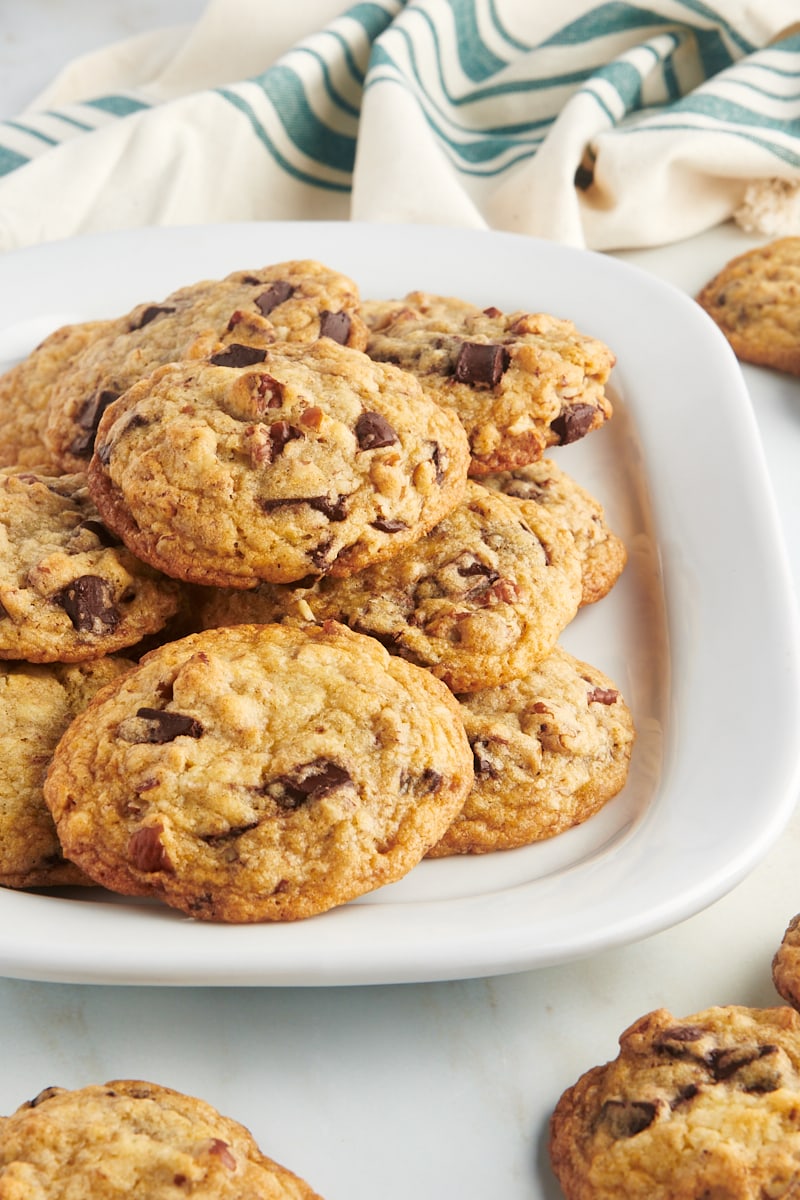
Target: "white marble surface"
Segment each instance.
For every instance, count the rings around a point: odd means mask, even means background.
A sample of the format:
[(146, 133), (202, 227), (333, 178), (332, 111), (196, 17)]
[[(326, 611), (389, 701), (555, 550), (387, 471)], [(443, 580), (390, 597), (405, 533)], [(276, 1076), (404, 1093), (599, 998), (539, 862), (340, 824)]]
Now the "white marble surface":
[[(192, 989), (77, 986), (0, 979), (0, 1027), (3, 1031), (0, 1112), (8, 1112), (50, 1083), (72, 1086), (119, 1077), (148, 1078), (200, 1096), (250, 1127), (266, 1152), (304, 1175), (327, 1200), (458, 1197), (462, 1200), (555, 1200), (559, 1193), (547, 1166), (543, 1145), (549, 1113), (561, 1092), (586, 1068), (614, 1055), (617, 1036), (639, 1014), (663, 1004), (682, 1016), (713, 1003), (770, 1004), (776, 1002), (769, 964), (788, 919), (800, 908), (800, 820), (796, 817), (766, 859), (730, 894), (684, 924), (641, 942), (570, 964), (511, 976), (449, 983), (329, 989)], [(202, 6), (189, 0), (153, 4), (29, 2), (4, 11), (0, 52), (0, 114), (12, 114), (78, 51), (147, 28), (189, 20)], [(767, 455), (787, 539), (795, 586), (800, 588), (800, 381), (746, 366), (746, 377)], [(739, 235), (720, 229), (690, 245), (630, 255), (641, 265), (692, 293), (741, 244)], [(742, 726), (731, 738), (730, 754), (770, 754), (770, 747), (747, 742), (747, 706), (758, 697), (742, 697)]]

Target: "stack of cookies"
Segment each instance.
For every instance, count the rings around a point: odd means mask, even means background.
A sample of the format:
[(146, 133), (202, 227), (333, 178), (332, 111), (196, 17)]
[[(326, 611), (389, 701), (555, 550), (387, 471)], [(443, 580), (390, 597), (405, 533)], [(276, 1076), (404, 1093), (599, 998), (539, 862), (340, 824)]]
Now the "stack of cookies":
[(545, 454), (599, 429), (613, 414), (604, 388), (615, 359), (607, 346), (552, 315), (500, 311), (417, 291), (401, 300), (363, 301), (353, 280), (316, 261), (292, 261), (191, 285), (120, 317), (60, 329), (0, 380), (0, 523), (5, 541), (0, 589), (0, 651), (8, 746), (0, 799), (0, 883), (14, 888), (91, 881), (124, 894), (155, 896), (197, 918), (237, 923), (309, 917), (401, 877), (424, 858), (509, 849), (557, 834), (587, 819), (624, 786), (634, 738), (631, 714), (613, 681), (560, 648), (559, 637), (581, 606), (604, 598), (625, 566), (625, 547), (607, 525), (601, 505)]

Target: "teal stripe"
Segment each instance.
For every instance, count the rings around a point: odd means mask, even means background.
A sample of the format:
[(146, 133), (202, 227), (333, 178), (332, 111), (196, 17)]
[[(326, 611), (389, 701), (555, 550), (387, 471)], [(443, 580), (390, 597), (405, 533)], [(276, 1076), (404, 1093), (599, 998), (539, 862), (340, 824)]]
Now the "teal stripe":
[(248, 103), (236, 93), (226, 88), (220, 88), (215, 91), (247, 118), (255, 134), (278, 164), (290, 175), (302, 182), (326, 190), (344, 193), (350, 192), (350, 183), (338, 183), (322, 179), (295, 167), (278, 149)]
[[(743, 140), (767, 150), (778, 158), (795, 167), (800, 167), (800, 154), (790, 148), (736, 128), (732, 127), (713, 131), (717, 133), (722, 133)], [(646, 133), (657, 134), (664, 132), (677, 132), (704, 135), (710, 131), (706, 128), (694, 126), (688, 123), (660, 121), (656, 124), (644, 124), (640, 126), (632, 126), (624, 130), (624, 136)]]
[(272, 104), (287, 134), (302, 153), (326, 166), (347, 173), (351, 172), (355, 161), (356, 139), (332, 129), (317, 117), (309, 103), (301, 80), (290, 68), (276, 64), (252, 81), (260, 86)]
[(335, 106), (355, 118), (359, 117), (360, 108), (346, 100), (334, 86), (331, 79), (328, 63), (320, 54), (308, 47), (299, 46), (295, 52), (299, 54), (306, 54), (317, 62), (321, 70), (325, 91), (328, 97)]
[(122, 95), (109, 95), (82, 102), (88, 107), (92, 107), (116, 116), (126, 116), (150, 107), (148, 105), (131, 97)]
[(743, 55), (751, 54), (757, 47), (740, 33), (735, 27), (721, 18), (718, 5), (713, 9), (700, 0), (682, 0), (684, 8), (708, 21), (721, 26), (725, 33), (736, 46)]
[(59, 145), (57, 140), (42, 133), (38, 130), (15, 120), (6, 120), (4, 124), (25, 134), (33, 137), (51, 146)]
[(800, 120), (783, 120), (773, 118), (737, 103), (726, 100), (707, 92), (699, 91), (688, 95), (677, 101), (671, 110), (676, 113), (692, 113), (720, 122), (748, 127), (767, 129), (796, 137), (800, 136)]
[(0, 176), (8, 174), (26, 164), (29, 160), (24, 156), (12, 150), (5, 146), (0, 145)]
[(534, 48), (531, 44), (524, 43), (511, 34), (505, 26), (497, 10), (496, 0), (489, 0), (489, 10), (493, 24), (497, 31), (510, 46), (519, 51), (527, 53)]
[(94, 130), (94, 126), (87, 124), (56, 110), (47, 110), (45, 114), (49, 117), (57, 119), (76, 128), (86, 132)]
[[(497, 57), (481, 39), (477, 26), (473, 0), (450, 0), (450, 7), (454, 10), (453, 21), (456, 38), (456, 51), (460, 67), (472, 82), (482, 81), (497, 73), (508, 65), (507, 61)], [(439, 30), (425, 9), (411, 8), (407, 13), (408, 21), (397, 25), (397, 29), (410, 41), (412, 37), (408, 32), (412, 17), (421, 18), (429, 27), (435, 48), (438, 72), (444, 88), (441, 72), (441, 52)]]

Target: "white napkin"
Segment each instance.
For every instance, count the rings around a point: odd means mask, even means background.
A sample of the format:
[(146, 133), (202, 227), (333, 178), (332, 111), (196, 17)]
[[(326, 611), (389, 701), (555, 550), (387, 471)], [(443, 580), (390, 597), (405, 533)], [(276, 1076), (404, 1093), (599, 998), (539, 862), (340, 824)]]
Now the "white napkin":
[(647, 246), (687, 237), (745, 210), (756, 223), (760, 205), (800, 218), (800, 31), (795, 0), (646, 0), (642, 3), (520, 0), (299, 0), (211, 0), (195, 26), (146, 34), (74, 61), (22, 115), (0, 123), (0, 250), (111, 227), (259, 219), (348, 219), (425, 222), (503, 229), (601, 249)]

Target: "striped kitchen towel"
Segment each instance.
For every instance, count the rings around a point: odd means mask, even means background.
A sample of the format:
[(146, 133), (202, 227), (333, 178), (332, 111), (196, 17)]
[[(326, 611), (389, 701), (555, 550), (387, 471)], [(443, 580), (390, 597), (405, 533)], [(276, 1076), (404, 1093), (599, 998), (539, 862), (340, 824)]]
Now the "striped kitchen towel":
[(800, 190), (800, 30), (796, 0), (611, 0), (597, 5), (577, 0), (323, 0), (210, 0), (194, 27), (155, 31), (73, 62), (25, 112), (0, 123), (0, 249), (101, 229), (255, 219), (349, 219), (424, 222), (511, 230), (602, 250), (654, 245), (693, 235), (783, 190), (789, 198)]

